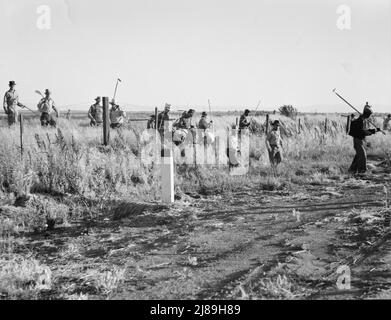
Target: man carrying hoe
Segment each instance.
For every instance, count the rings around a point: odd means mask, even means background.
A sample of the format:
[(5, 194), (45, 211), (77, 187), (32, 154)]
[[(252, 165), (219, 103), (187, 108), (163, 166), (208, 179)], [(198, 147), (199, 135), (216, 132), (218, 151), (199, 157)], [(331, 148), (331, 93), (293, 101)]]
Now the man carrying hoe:
[(280, 123), (277, 119), (270, 125), (272, 125), (272, 129), (271, 130), (268, 134), (266, 138), (266, 144), (269, 156), (270, 164), (274, 167), (276, 167), (282, 160), (282, 155), (281, 151), (282, 145), (282, 140), (281, 138), (279, 129)]
[(388, 114), (386, 118), (384, 119), (383, 124), (383, 129), (384, 131), (391, 130), (390, 124), (391, 120), (391, 114)]
[(353, 174), (365, 174), (367, 170), (367, 157), (366, 152), (364, 146), (365, 138), (370, 135), (374, 134), (380, 131), (380, 128), (372, 129), (366, 129), (365, 124), (366, 120), (371, 116), (373, 112), (371, 107), (367, 102), (364, 108), (363, 113), (356, 119), (351, 122), (350, 130), (349, 133), (353, 138), (354, 147), (356, 154), (350, 167), (349, 172)]
[(112, 106), (110, 110), (110, 127), (113, 129), (120, 128), (123, 124), (125, 117), (126, 119), (126, 114), (115, 101), (113, 98), (112, 101), (110, 103)]
[(5, 93), (4, 97), (3, 106), (4, 110), (7, 115), (7, 117), (8, 125), (11, 126), (17, 122), (18, 112), (17, 108), (15, 107), (26, 108), (23, 104), (18, 101), (19, 100), (19, 96), (15, 89), (16, 84), (15, 81), (9, 81), (9, 87), (10, 89)]
[(51, 92), (49, 89), (45, 89), (45, 97), (42, 98), (38, 104), (38, 109), (41, 113), (40, 122), (41, 122), (41, 126), (45, 127), (49, 125), (55, 127), (56, 127), (56, 120), (51, 113), (52, 109), (56, 114), (57, 119), (59, 115), (59, 114), (57, 109), (55, 105), (55, 103), (51, 97)]

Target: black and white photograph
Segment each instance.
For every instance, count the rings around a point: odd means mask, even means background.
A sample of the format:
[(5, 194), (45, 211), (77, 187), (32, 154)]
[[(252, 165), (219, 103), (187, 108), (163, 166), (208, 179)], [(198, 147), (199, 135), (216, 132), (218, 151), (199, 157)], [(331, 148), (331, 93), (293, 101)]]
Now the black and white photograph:
[[(3, 99), (0, 114), (0, 300), (111, 300), (146, 301), (150, 304), (144, 313), (147, 319), (200, 318), (239, 318), (249, 300), (257, 307), (267, 300), (383, 300), (391, 298), (391, 0), (0, 0), (0, 88)], [(181, 302), (193, 304), (181, 308)]]

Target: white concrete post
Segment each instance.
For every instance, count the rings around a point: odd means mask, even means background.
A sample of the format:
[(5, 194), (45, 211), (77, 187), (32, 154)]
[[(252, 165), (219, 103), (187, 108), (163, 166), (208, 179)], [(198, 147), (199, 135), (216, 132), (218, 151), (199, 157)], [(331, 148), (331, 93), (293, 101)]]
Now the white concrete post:
[(162, 143), (161, 176), (162, 198), (162, 203), (174, 203), (174, 164), (173, 160), (172, 139), (172, 125), (170, 121), (164, 121), (164, 137)]

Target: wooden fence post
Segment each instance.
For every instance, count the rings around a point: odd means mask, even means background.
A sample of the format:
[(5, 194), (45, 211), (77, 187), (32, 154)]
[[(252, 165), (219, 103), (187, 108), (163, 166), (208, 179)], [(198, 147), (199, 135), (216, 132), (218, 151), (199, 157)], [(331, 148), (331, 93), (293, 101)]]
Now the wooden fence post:
[(162, 202), (167, 203), (173, 203), (175, 199), (174, 198), (174, 165), (173, 161), (172, 138), (171, 132), (172, 130), (172, 126), (170, 120), (164, 122), (164, 132), (162, 144), (162, 148), (161, 175), (162, 198)]
[(109, 143), (109, 136), (110, 138), (109, 131), (109, 101), (108, 103), (109, 98), (107, 97), (103, 97), (103, 143), (106, 147)]
[(20, 131), (20, 146), (21, 156), (21, 160), (23, 157), (23, 151), (24, 153), (23, 146), (23, 117), (21, 113), (19, 115)]
[[(159, 108), (155, 107), (155, 144), (156, 148), (159, 148), (159, 138), (160, 140), (160, 146), (162, 149), (162, 136), (161, 138), (159, 134), (158, 121), (158, 109)], [(159, 151), (159, 156), (162, 156), (160, 155), (161, 151)]]
[(155, 133), (158, 133), (158, 109), (159, 108), (155, 107), (155, 128), (157, 132)]
[(327, 134), (327, 128), (328, 120), (326, 117), (325, 122), (324, 128), (325, 134)]
[(269, 114), (266, 114), (266, 136), (268, 134), (269, 126)]
[(299, 135), (301, 132), (301, 122), (299, 117)]
[(215, 158), (215, 163), (218, 168), (220, 165), (219, 159), (220, 159), (219, 153), (220, 148), (219, 141), (220, 140), (218, 135), (215, 135), (215, 140), (213, 146), (214, 146)]
[(347, 117), (346, 132), (348, 135), (350, 130), (351, 117), (349, 114)]

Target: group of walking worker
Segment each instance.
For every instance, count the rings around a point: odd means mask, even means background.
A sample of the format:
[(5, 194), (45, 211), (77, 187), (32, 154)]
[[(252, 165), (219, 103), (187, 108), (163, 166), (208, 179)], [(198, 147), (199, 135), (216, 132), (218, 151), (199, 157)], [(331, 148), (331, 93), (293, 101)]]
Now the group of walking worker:
[[(19, 112), (18, 108), (25, 109), (29, 109), (25, 105), (19, 102), (19, 95), (15, 89), (16, 85), (16, 81), (9, 81), (9, 90), (5, 92), (3, 103), (3, 107), (5, 112), (7, 116), (7, 122), (9, 126), (14, 125), (17, 121), (18, 116)], [(51, 91), (48, 89), (46, 89), (43, 96), (39, 91), (38, 92), (42, 95), (42, 99), (38, 102), (37, 108), (40, 113), (40, 121), (42, 126), (47, 126), (49, 125), (55, 127), (57, 123), (56, 118), (60, 117), (54, 101), (51, 96)], [(55, 113), (56, 117), (53, 117), (53, 112)]]
[[(373, 113), (372, 108), (367, 102), (362, 113), (357, 118), (351, 117), (350, 129), (349, 133), (353, 138), (353, 145), (356, 154), (348, 171), (353, 174), (362, 174), (367, 172), (367, 157), (365, 147), (365, 138), (382, 130), (380, 128), (368, 129), (368, 120)], [(271, 130), (267, 133), (265, 142), (269, 157), (270, 162), (274, 167), (283, 161), (282, 150), (283, 146), (280, 131), (280, 122), (276, 120), (271, 123)], [(53, 99), (51, 90), (45, 89), (44, 95), (37, 91), (42, 97), (37, 106), (38, 111), (40, 114), (40, 122), (43, 127), (49, 126), (56, 127), (57, 121), (59, 117), (59, 112)], [(7, 122), (10, 127), (17, 122), (19, 112), (19, 108), (31, 110), (19, 101), (19, 95), (16, 90), (16, 81), (9, 81), (9, 88), (4, 95), (3, 106), (5, 112), (7, 116)], [(207, 112), (202, 112), (199, 122), (196, 125), (193, 120), (195, 113), (195, 109), (190, 109), (184, 112), (173, 124), (173, 129), (185, 131), (194, 134), (196, 128), (208, 131), (213, 124), (213, 120), (207, 121)], [(110, 128), (114, 129), (119, 128), (123, 125), (126, 118), (126, 114), (113, 98), (110, 102), (111, 107), (109, 111)], [(166, 121), (170, 120), (169, 115), (171, 109), (171, 105), (166, 103), (163, 111), (159, 113), (157, 118), (152, 114), (147, 123), (147, 129), (156, 128), (163, 134)], [(91, 127), (101, 126), (103, 123), (103, 107), (101, 104), (101, 98), (97, 97), (94, 104), (90, 106), (88, 113)], [(245, 109), (239, 120), (239, 132), (249, 129), (253, 119), (249, 119), (250, 109)], [(388, 114), (383, 121), (383, 131), (391, 131), (391, 114)], [(67, 118), (70, 119), (70, 110), (68, 110)]]

